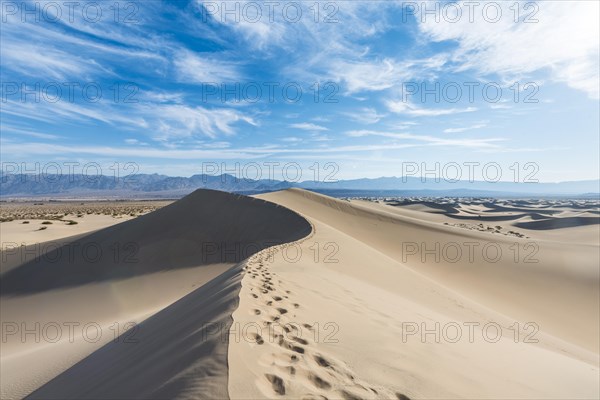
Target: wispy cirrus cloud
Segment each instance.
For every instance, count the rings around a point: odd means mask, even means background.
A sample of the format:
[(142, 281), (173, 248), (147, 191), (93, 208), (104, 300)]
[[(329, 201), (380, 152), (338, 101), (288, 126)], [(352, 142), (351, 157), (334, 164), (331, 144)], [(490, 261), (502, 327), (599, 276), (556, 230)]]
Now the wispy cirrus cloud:
[(2, 43), (2, 67), (27, 76), (37, 78), (42, 77), (64, 81), (75, 76), (78, 77), (92, 76), (93, 72), (97, 72), (101, 70), (101, 66), (93, 60), (81, 58), (50, 46), (40, 46), (29, 43), (17, 43), (4, 40)]
[(318, 124), (303, 122), (305, 123), (297, 123), (289, 125), (291, 128), (309, 131), (326, 131), (329, 129), (321, 125), (316, 125)]
[(56, 140), (63, 138), (62, 136), (58, 135), (41, 132), (35, 130), (24, 128), (7, 125), (0, 125), (0, 130), (4, 135), (8, 132), (17, 133), (15, 134), (26, 136), (37, 138), (39, 139)]
[(329, 73), (334, 81), (345, 83), (346, 94), (352, 94), (361, 92), (378, 91), (389, 89), (418, 78), (419, 80), (434, 79), (442, 67), (448, 62), (447, 55), (442, 54), (423, 59), (406, 60), (400, 61), (390, 58), (368, 60), (352, 61), (342, 59), (331, 62)]
[(401, 132), (403, 133), (385, 131), (365, 130), (353, 130), (346, 132), (346, 135), (353, 137), (360, 137), (375, 136), (398, 140), (422, 142), (434, 146), (455, 146), (471, 148), (497, 148), (501, 147), (496, 143), (505, 141), (507, 139), (501, 138), (443, 138), (427, 135), (419, 135)]
[[(460, 18), (452, 23), (448, 18), (441, 18), (441, 7), (437, 7), (438, 17), (419, 15), (419, 28), (430, 40), (438, 42), (453, 41), (458, 42), (458, 48), (452, 52), (452, 59), (456, 64), (455, 68), (460, 71), (474, 70), (484, 74), (498, 74), (508, 81), (537, 72), (547, 72), (551, 79), (565, 83), (573, 88), (586, 92), (590, 97), (599, 98), (599, 69), (600, 27), (599, 23), (600, 3), (596, 1), (551, 1), (547, 2), (496, 2), (503, 17), (493, 23), (483, 18), (481, 13), (475, 13), (477, 17), (472, 21), (467, 18)], [(463, 17), (469, 12), (466, 5), (461, 2), (456, 2), (457, 7), (461, 8)], [(516, 8), (521, 11), (520, 20), (516, 21), (514, 17)], [(422, 4), (421, 11), (430, 3), (434, 1)]]
[(378, 122), (385, 117), (385, 114), (379, 114), (375, 108), (371, 107), (364, 107), (352, 112), (346, 112), (342, 114), (354, 121), (364, 124), (374, 124)]
[(448, 128), (443, 130), (443, 133), (460, 133), (471, 130), (479, 129), (483, 128), (487, 126), (487, 123), (480, 123), (472, 125), (459, 127), (457, 128)]
[(216, 83), (241, 81), (242, 77), (239, 66), (234, 63), (225, 61), (217, 55), (210, 53), (200, 54), (187, 50), (179, 50), (175, 55), (174, 65), (181, 81), (193, 83)]
[(420, 107), (408, 102), (400, 100), (396, 101), (391, 100), (386, 102), (386, 106), (390, 111), (395, 113), (418, 117), (433, 117), (457, 114), (458, 113), (468, 113), (477, 111), (477, 107), (455, 108), (426, 108)]
[(256, 127), (259, 123), (252, 116), (234, 109), (225, 107), (211, 108), (174, 103), (156, 103), (142, 102), (127, 104), (116, 104), (109, 101), (105, 101), (91, 104), (87, 103), (74, 103), (69, 101), (30, 103), (11, 100), (3, 103), (2, 112), (4, 116), (13, 116), (22, 119), (65, 125), (74, 124), (92, 125), (102, 123), (122, 129), (142, 131), (145, 136), (161, 142), (166, 142), (173, 138), (181, 138), (199, 136), (215, 139), (222, 135), (232, 135), (236, 133), (236, 124), (242, 122)]
[[(569, 154), (587, 152), (587, 163), (596, 167), (597, 154), (590, 150), (597, 139), (597, 113), (593, 109), (593, 87), (597, 87), (597, 39), (589, 34), (597, 28), (595, 6), (578, 2), (539, 2), (539, 24), (467, 23), (469, 12), (463, 9), (463, 19), (452, 25), (442, 18), (435, 24), (403, 19), (402, 2), (348, 1), (316, 4), (319, 13), (315, 19), (315, 4), (298, 2), (304, 16), (295, 24), (282, 18), (282, 3), (278, 4), (272, 21), (261, 2), (262, 20), (249, 23), (247, 14), (238, 13), (239, 21), (204, 18), (196, 0), (178, 2), (137, 2), (136, 24), (125, 24), (112, 21), (112, 2), (101, 3), (105, 20), (90, 24), (77, 14), (73, 23), (21, 23), (19, 15), (9, 16), (10, 22), (2, 25), (2, 80), (99, 82), (109, 98), (113, 82), (135, 82), (138, 88), (137, 103), (114, 102), (107, 97), (96, 103), (60, 101), (54, 104), (8, 101), (2, 104), (3, 139), (14, 147), (2, 147), (2, 155), (29, 151), (34, 155), (77, 155), (143, 157), (171, 159), (207, 157), (247, 159), (273, 156), (295, 158), (397, 159), (408, 154), (437, 154), (433, 146), (446, 146), (492, 153), (534, 151), (539, 139), (536, 132), (551, 132), (543, 138), (556, 147), (562, 124), (560, 111), (579, 121), (574, 150), (563, 156), (573, 162), (579, 161)], [(314, 102), (311, 88), (298, 104), (260, 101), (240, 104), (200, 99), (197, 83), (299, 82), (304, 90), (315, 83), (335, 82), (337, 103)], [(480, 98), (474, 102), (440, 103), (427, 98), (421, 102), (399, 102), (401, 85), (408, 82), (431, 87), (448, 82), (486, 82), (498, 81), (510, 96), (490, 105)], [(533, 79), (540, 85), (539, 104), (527, 107), (513, 100), (507, 81)], [(506, 137), (489, 139), (483, 121), (491, 126), (505, 128)], [(547, 83), (556, 104), (545, 102)], [(511, 4), (502, 5), (504, 14), (511, 21)], [(254, 7), (252, 0), (243, 0), (237, 8)], [(323, 19), (331, 13), (338, 21), (330, 24)], [(208, 2), (223, 8), (223, 2)], [(367, 131), (348, 131), (361, 128), (372, 128)], [(9, 131), (4, 125), (21, 129)], [(499, 111), (511, 107), (511, 113)]]
[(198, 106), (193, 107), (184, 105), (150, 105), (142, 106), (139, 110), (141, 115), (153, 121), (152, 126), (155, 126), (155, 130), (149, 134), (156, 140), (165, 141), (175, 137), (190, 137), (196, 135), (201, 135), (214, 139), (221, 135), (232, 135), (236, 132), (234, 125), (239, 122), (244, 122), (250, 125), (257, 126), (258, 124), (255, 119), (236, 110), (227, 108), (209, 109)]

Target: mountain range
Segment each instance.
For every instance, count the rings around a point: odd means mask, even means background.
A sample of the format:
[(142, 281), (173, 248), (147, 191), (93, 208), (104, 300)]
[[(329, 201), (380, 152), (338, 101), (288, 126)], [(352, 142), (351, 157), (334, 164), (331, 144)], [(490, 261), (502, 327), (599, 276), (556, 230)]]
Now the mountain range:
[(427, 179), (412, 177), (383, 177), (372, 179), (367, 178), (329, 182), (310, 181), (292, 182), (267, 179), (255, 180), (236, 177), (228, 174), (214, 175), (200, 174), (189, 177), (173, 177), (156, 174), (140, 174), (124, 178), (117, 178), (108, 176), (15, 174), (0, 173), (0, 197), (5, 198), (40, 197), (55, 197), (60, 198), (75, 197), (138, 198), (178, 198), (200, 188), (212, 189), (235, 193), (252, 194), (281, 190), (294, 187), (309, 189), (337, 197), (381, 196), (465, 196), (471, 197), (493, 196), (572, 196), (597, 198), (600, 191), (600, 180), (573, 181), (554, 183), (531, 183), (471, 181), (452, 182), (443, 180)]

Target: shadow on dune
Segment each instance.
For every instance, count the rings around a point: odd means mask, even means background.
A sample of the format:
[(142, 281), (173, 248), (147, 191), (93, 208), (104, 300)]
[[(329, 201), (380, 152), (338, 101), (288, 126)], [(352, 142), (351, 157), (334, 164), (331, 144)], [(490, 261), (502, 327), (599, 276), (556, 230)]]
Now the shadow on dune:
[(515, 223), (514, 226), (526, 229), (535, 230), (549, 230), (580, 226), (600, 224), (600, 218), (588, 217), (566, 217), (564, 218), (559, 218), (528, 222), (523, 222)]
[(516, 220), (522, 218), (528, 217), (534, 220), (547, 220), (551, 217), (537, 213), (526, 213), (524, 214), (500, 215), (483, 215), (479, 214), (465, 215), (461, 215), (443, 214), (446, 216), (454, 219), (463, 220), (475, 220), (492, 222), (497, 221), (509, 221)]
[(228, 333), (233, 320), (231, 315), (238, 305), (238, 295), (241, 287), (242, 265), (237, 265), (221, 275), (146, 320), (130, 331), (96, 351), (32, 393), (28, 398), (41, 399), (144, 399), (195, 398), (228, 399)]
[(430, 211), (431, 213), (444, 214), (455, 214), (459, 212), (457, 208), (459, 204), (455, 203), (440, 203), (425, 201), (416, 201), (404, 200), (402, 201), (390, 202), (389, 205), (394, 206), (416, 205), (420, 205), (428, 207), (440, 211)]
[(211, 190), (198, 190), (178, 201), (147, 215), (67, 241), (30, 246), (3, 252), (0, 296), (22, 295), (104, 281), (118, 280), (155, 272), (213, 264), (234, 264), (267, 247), (300, 239), (311, 232), (310, 224), (298, 214), (283, 207), (259, 199)]
[(483, 211), (488, 213), (499, 212), (516, 212), (529, 213), (534, 212), (539, 214), (543, 214), (554, 215), (563, 211), (558, 210), (533, 207), (528, 208), (524, 207), (509, 207), (494, 203), (486, 202), (481, 204), (490, 209)]
[(499, 221), (509, 221), (514, 220), (525, 217), (530, 216), (530, 214), (501, 215), (495, 216), (470, 215), (460, 215), (444, 214), (444, 215), (453, 219), (461, 220), (480, 221), (486, 221), (490, 222)]

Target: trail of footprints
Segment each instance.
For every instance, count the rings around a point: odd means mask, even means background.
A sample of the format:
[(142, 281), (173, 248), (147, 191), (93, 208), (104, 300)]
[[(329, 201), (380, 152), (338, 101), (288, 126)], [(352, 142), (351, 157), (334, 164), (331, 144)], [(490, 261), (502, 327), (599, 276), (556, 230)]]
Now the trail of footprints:
[[(250, 311), (258, 320), (263, 335), (255, 333), (247, 345), (254, 346), (267, 346), (272, 347), (259, 358), (259, 364), (271, 368), (270, 373), (266, 373), (258, 384), (265, 394), (272, 397), (283, 396), (289, 392), (304, 393), (302, 399), (342, 399), (347, 400), (370, 399), (387, 399), (410, 400), (406, 395), (392, 392), (384, 388), (374, 387), (362, 381), (342, 362), (322, 353), (314, 346), (315, 334), (313, 324), (296, 319), (295, 311), (303, 306), (294, 300), (294, 293), (286, 288), (286, 284), (269, 270), (269, 265), (274, 259), (275, 254), (290, 244), (285, 244), (266, 249), (250, 258), (245, 267), (244, 286), (249, 287), (249, 295), (254, 305)], [(312, 234), (298, 242), (298, 244), (312, 237), (315, 231), (313, 226)]]

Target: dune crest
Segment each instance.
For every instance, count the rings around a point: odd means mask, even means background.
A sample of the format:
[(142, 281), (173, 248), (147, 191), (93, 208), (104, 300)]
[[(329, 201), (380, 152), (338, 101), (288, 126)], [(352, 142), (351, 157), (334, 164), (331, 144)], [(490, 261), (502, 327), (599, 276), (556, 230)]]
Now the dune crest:
[(442, 243), (463, 240), (497, 244), (503, 248), (527, 240), (448, 226), (433, 219), (422, 220), (415, 214), (403, 215), (393, 208), (378, 207), (335, 199), (302, 190), (292, 189), (257, 196), (297, 211), (313, 224), (313, 235), (299, 242), (280, 246), (274, 255), (264, 250), (248, 262), (240, 293), (240, 307), (233, 313), (234, 323), (247, 328), (248, 336), (230, 344), (229, 358), (230, 364), (229, 395), (233, 398), (339, 398), (343, 399), (466, 398), (597, 398), (599, 385), (598, 351), (594, 344), (597, 333), (597, 246), (562, 245), (559, 251), (570, 256), (569, 260), (557, 257), (556, 242), (540, 242), (540, 263), (532, 266), (515, 264), (512, 258), (504, 258), (492, 264), (478, 257), (472, 262), (450, 263), (430, 257), (423, 260), (423, 248), (404, 259), (402, 243), (411, 242)]
[[(21, 330), (10, 336), (2, 346), (2, 398), (18, 398), (33, 392), (32, 397), (51, 398), (122, 398), (126, 397), (161, 398), (175, 396), (196, 396), (200, 393), (219, 398), (227, 395), (227, 341), (202, 333), (213, 323), (225, 332), (237, 303), (241, 267), (236, 267), (240, 262), (260, 250), (270, 246), (298, 239), (310, 233), (310, 224), (296, 213), (277, 205), (258, 199), (211, 190), (198, 190), (175, 203), (138, 218), (85, 235), (60, 240), (51, 254), (42, 254), (36, 259), (23, 261), (21, 253), (3, 255), (2, 276), (2, 322), (28, 328), (54, 326), (77, 321), (71, 340), (65, 335), (55, 342), (37, 341), (31, 335), (22, 340)], [(68, 253), (67, 249), (80, 249), (88, 246), (100, 249), (105, 256), (93, 262), (83, 253)], [(112, 250), (115, 244), (134, 243), (136, 251), (115, 259)], [(87, 340), (82, 330), (85, 324), (93, 324), (102, 335), (97, 341)], [(114, 326), (122, 328), (128, 324), (135, 324), (135, 330), (114, 332)], [(122, 342), (130, 336), (136, 341)]]

